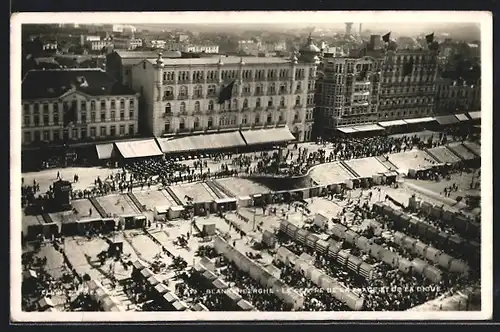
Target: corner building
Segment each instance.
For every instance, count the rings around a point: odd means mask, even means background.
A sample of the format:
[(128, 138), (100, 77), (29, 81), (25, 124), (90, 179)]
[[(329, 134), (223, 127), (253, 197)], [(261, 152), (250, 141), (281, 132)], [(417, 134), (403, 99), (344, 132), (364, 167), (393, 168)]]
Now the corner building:
[(319, 70), (317, 97), (317, 106), (315, 116), (315, 133), (320, 136), (326, 136), (333, 135), (337, 127), (367, 125), (385, 121), (431, 116), (434, 112), (437, 72), (437, 51), (429, 49), (397, 49), (396, 42), (392, 41), (383, 49), (374, 49), (372, 43), (364, 50), (360, 56), (329, 58), (324, 58)]
[[(309, 37), (308, 43), (301, 49), (300, 57), (294, 56), (290, 59), (277, 58), (237, 57), (174, 59), (164, 59), (160, 54), (156, 60), (146, 59), (132, 68), (132, 88), (141, 94), (144, 114), (142, 119), (143, 129), (156, 137), (211, 133), (224, 131), (261, 129), (287, 126), (298, 141), (305, 141), (311, 138), (313, 115), (316, 69), (319, 62), (317, 55), (319, 50)], [(219, 105), (218, 99), (221, 89), (234, 81), (231, 100)]]

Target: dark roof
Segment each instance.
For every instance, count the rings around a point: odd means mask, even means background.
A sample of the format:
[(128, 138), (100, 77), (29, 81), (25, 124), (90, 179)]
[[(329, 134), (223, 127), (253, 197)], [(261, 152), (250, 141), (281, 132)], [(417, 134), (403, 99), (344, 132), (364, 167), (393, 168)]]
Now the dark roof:
[(106, 75), (105, 71), (94, 68), (89, 69), (76, 69), (42, 70), (33, 70), (28, 72), (22, 83), (22, 99), (31, 99), (56, 98), (62, 95), (72, 88), (92, 96), (107, 95), (128, 95), (136, 93), (133, 90), (118, 83)]

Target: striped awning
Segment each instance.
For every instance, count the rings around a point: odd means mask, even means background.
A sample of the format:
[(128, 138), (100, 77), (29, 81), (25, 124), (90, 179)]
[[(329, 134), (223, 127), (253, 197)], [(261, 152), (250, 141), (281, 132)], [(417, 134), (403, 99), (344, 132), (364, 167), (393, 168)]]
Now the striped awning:
[(386, 128), (384, 128), (376, 124), (369, 124), (365, 125), (362, 125), (353, 127), (356, 131), (360, 132), (377, 131), (382, 131)]
[(472, 120), (481, 119), (481, 111), (477, 111), (475, 112), (469, 112), (468, 114), (469, 116)]
[(401, 120), (394, 120), (390, 121), (386, 121), (380, 122), (377, 124), (383, 127), (389, 127), (398, 126), (402, 126), (408, 124), (405, 121)]
[(441, 125), (446, 125), (458, 123), (460, 121), (454, 116), (456, 115), (445, 115), (441, 116), (436, 116), (435, 118), (437, 122)]
[(113, 143), (108, 143), (110, 144), (102, 144), (96, 145), (96, 149), (98, 158), (100, 160), (104, 160), (109, 159), (112, 157), (113, 147), (114, 147)]
[(408, 124), (425, 123), (427, 123), (432, 122), (437, 120), (433, 117), (424, 117), (420, 118), (414, 118), (402, 120)]
[(464, 122), (471, 120), (465, 115), (467, 114), (455, 114), (455, 117), (459, 120), (457, 121)]
[(283, 128), (264, 129), (256, 130), (241, 131), (241, 134), (248, 145), (262, 144), (273, 143), (278, 143), (287, 142), (295, 140), (295, 136), (291, 132), (287, 126)]

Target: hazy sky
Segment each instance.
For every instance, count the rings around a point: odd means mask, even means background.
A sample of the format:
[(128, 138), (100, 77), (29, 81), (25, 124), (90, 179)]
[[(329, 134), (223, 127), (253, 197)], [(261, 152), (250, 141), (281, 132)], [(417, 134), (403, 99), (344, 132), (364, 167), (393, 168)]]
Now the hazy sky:
[(345, 22), (363, 23), (363, 29), (380, 30), (392, 30), (404, 33), (438, 26), (443, 28), (447, 25), (455, 23), (474, 23), (478, 24), (490, 15), (485, 12), (431, 12), (416, 11), (392, 12), (327, 11), (305, 12), (296, 11), (238, 12), (199, 12), (172, 12), (140, 13), (24, 13), (13, 15), (13, 20), (20, 19), (24, 23), (75, 23), (88, 24), (95, 23), (136, 24), (204, 24), (221, 24), (228, 23), (245, 25), (250, 24), (276, 24), (299, 28), (309, 26), (337, 28), (343, 28)]

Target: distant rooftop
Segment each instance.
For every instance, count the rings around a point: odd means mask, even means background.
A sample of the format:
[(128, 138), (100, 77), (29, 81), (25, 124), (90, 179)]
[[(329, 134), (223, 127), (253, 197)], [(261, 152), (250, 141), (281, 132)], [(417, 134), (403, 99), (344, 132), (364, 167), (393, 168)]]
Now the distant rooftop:
[[(229, 56), (225, 57), (214, 57), (192, 58), (167, 59), (163, 59), (164, 66), (179, 65), (215, 65), (221, 60), (223, 64), (239, 64), (242, 59), (245, 64), (251, 65), (254, 64), (281, 64), (290, 63), (290, 60), (282, 58), (270, 57), (250, 57), (246, 56), (242, 57), (234, 56)], [(156, 64), (156, 59), (146, 59), (153, 64)]]
[(22, 83), (22, 99), (32, 99), (55, 98), (60, 97), (68, 91), (74, 89), (93, 96), (106, 95), (130, 95), (135, 93), (131, 89), (120, 84), (108, 77), (103, 69), (93, 68), (72, 68), (70, 69), (32, 70), (27, 73)]
[[(157, 58), (159, 51), (128, 51), (116, 50), (115, 52), (123, 59), (138, 59)], [(182, 54), (178, 51), (162, 51), (162, 56), (165, 58), (180, 58)]]

